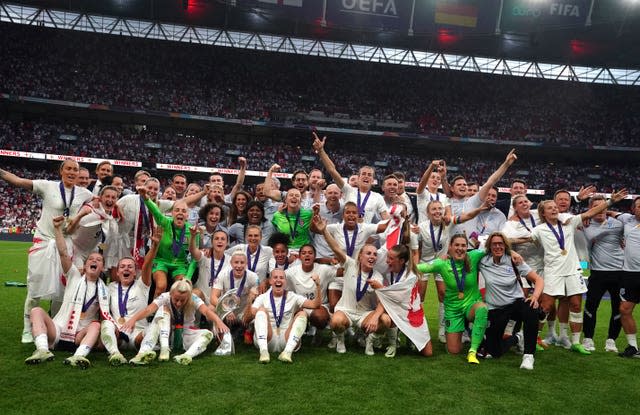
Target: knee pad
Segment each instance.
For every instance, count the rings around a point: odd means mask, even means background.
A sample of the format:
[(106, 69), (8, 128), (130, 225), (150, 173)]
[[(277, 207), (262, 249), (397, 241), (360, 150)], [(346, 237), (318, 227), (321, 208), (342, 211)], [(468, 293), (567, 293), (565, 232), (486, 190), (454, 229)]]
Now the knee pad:
[(574, 323), (582, 323), (583, 321), (583, 314), (581, 313), (570, 312), (569, 315), (569, 322)]

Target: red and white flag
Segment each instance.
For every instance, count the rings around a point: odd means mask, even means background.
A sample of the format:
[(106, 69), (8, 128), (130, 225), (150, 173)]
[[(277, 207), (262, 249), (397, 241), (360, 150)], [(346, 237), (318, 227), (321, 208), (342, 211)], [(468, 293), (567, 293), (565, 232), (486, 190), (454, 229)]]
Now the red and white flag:
[(377, 297), (382, 304), (385, 310), (395, 324), (414, 344), (418, 350), (422, 350), (431, 339), (426, 319), (423, 310), (417, 282), (417, 277), (411, 276), (407, 279), (386, 287), (376, 290)]

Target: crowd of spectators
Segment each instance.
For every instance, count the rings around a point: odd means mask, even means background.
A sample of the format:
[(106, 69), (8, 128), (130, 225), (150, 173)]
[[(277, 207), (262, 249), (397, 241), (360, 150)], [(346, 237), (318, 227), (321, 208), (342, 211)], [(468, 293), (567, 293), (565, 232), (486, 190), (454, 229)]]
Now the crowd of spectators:
[(602, 145), (637, 146), (637, 138), (640, 134), (640, 88), (577, 83), (443, 70), (430, 70), (404, 66), (204, 46), (200, 45), (38, 28), (2, 23), (0, 27), (3, 57), (0, 61), (0, 93), (109, 105), (135, 109), (170, 111), (199, 115), (279, 121), (302, 118), (311, 111), (319, 111), (328, 116), (339, 114), (355, 119), (373, 120), (365, 127), (376, 128), (376, 121), (407, 122), (407, 131), (447, 136), (488, 137), (499, 140), (522, 140), (564, 145)]

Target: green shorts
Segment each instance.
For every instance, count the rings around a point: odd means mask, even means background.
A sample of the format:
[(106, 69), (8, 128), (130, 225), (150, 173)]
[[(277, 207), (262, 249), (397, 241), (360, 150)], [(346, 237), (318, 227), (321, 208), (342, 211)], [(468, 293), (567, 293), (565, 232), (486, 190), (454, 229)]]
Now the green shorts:
[(187, 274), (188, 264), (181, 262), (177, 262), (165, 261), (161, 259), (155, 258), (153, 265), (152, 272), (160, 271), (164, 272), (169, 276), (175, 277), (177, 276), (181, 276), (185, 277)]
[(445, 303), (445, 331), (448, 333), (456, 333), (463, 332), (465, 328), (465, 320), (469, 320), (469, 316), (474, 305), (481, 301), (477, 301), (467, 305), (454, 307), (448, 307)]

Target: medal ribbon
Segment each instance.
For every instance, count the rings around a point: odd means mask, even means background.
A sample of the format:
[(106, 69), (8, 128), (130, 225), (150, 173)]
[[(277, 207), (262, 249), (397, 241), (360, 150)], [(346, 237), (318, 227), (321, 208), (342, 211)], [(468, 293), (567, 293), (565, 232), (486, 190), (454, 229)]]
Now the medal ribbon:
[[(527, 226), (524, 220), (518, 215), (515, 215), (518, 217), (519, 221), (527, 230), (527, 231), (531, 232), (531, 229), (528, 227)], [(531, 226), (533, 229), (536, 225), (535, 221), (533, 217), (533, 216), (530, 216)]]
[(210, 272), (209, 287), (212, 287), (214, 282), (217, 278), (225, 261), (225, 256), (223, 256), (218, 265), (217, 270), (215, 267), (214, 256), (212, 253), (211, 259)]
[(436, 241), (433, 224), (431, 222), (430, 225), (430, 233), (433, 249), (435, 253), (439, 252), (442, 248), (441, 240), (443, 225), (442, 227), (442, 223), (439, 228), (437, 240)]
[(464, 292), (465, 281), (466, 277), (466, 273), (463, 264), (462, 271), (462, 277), (460, 278), (455, 262), (452, 257), (451, 259), (450, 257), (450, 262), (452, 270), (453, 271), (456, 282), (457, 288), (458, 288), (458, 292)]
[[(368, 280), (366, 283), (365, 281), (365, 283), (361, 290), (361, 284), (362, 278), (361, 274), (359, 274), (357, 280), (356, 294), (356, 298), (358, 302), (362, 299), (366, 292), (369, 286)], [(367, 280), (371, 278), (373, 273), (373, 269), (369, 274)]]
[[(238, 289), (237, 294), (238, 297), (241, 297), (245, 284), (247, 275), (247, 272), (245, 271)], [(233, 274), (233, 270), (231, 270), (230, 273), (230, 285), (231, 289), (235, 289), (235, 278)]]
[[(97, 299), (98, 283), (96, 281), (96, 287), (94, 295), (92, 296), (88, 302), (84, 302), (81, 310), (83, 313), (86, 312), (96, 299)], [(85, 293), (85, 300), (86, 298), (86, 291)]]
[(437, 192), (437, 189), (435, 195), (436, 195), (435, 198), (431, 196), (433, 195), (430, 193), (429, 196), (430, 201), (439, 201), (439, 192)]
[(564, 235), (562, 227), (562, 223), (558, 222), (558, 231), (557, 233), (555, 229), (551, 224), (547, 223), (547, 225), (549, 228), (553, 233), (556, 239), (557, 240), (561, 250), (565, 250), (565, 242)]
[(285, 215), (291, 231), (291, 235), (290, 237), (292, 242), (296, 237), (297, 235), (297, 229), (300, 217), (301, 211), (299, 209), (296, 215), (295, 220), (293, 227), (291, 227), (290, 219), (289, 215), (287, 211), (285, 211)]
[(286, 300), (286, 295), (287, 293), (285, 289), (280, 305), (280, 311), (279, 315), (276, 311), (275, 300), (274, 298), (273, 291), (270, 292), (270, 299), (271, 307), (275, 322), (276, 326), (276, 328), (279, 328), (281, 324), (284, 315), (284, 311)]
[(363, 201), (361, 203), (361, 195), (359, 190), (357, 190), (357, 202), (358, 214), (360, 218), (363, 218), (364, 216), (366, 205), (368, 201), (371, 191), (368, 191)]
[(127, 304), (130, 290), (133, 284), (132, 284), (128, 287), (125, 295), (123, 300), (122, 293), (123, 291), (121, 282), (118, 285), (118, 303), (120, 316), (123, 317), (127, 316)]
[(343, 225), (343, 231), (345, 242), (347, 256), (351, 257), (353, 255), (355, 248), (357, 235), (358, 233), (358, 225), (356, 224), (351, 240), (352, 241), (349, 241), (348, 232), (346, 228), (346, 225)]
[(399, 282), (405, 271), (405, 265), (403, 265), (403, 266), (399, 273), (394, 277), (392, 272), (390, 272), (391, 280), (391, 284), (395, 284)]
[(70, 216), (70, 208), (72, 204), (75, 197), (75, 186), (76, 185), (72, 186), (70, 198), (68, 205), (67, 206), (65, 188), (63, 183), (62, 180), (59, 184), (60, 192), (62, 200), (64, 205), (63, 214), (64, 217), (67, 218)]
[(261, 251), (261, 248), (259, 244), (254, 258), (253, 264), (251, 261), (251, 255), (250, 250), (248, 245), (246, 249), (246, 253), (248, 260), (248, 269), (254, 272), (256, 272), (256, 270)]
[(178, 257), (181, 251), (182, 246), (183, 246), (186, 234), (186, 223), (181, 230), (179, 238), (179, 240), (176, 244), (176, 229), (174, 224), (172, 222), (172, 251), (175, 257)]

